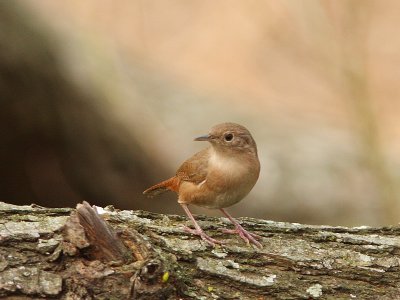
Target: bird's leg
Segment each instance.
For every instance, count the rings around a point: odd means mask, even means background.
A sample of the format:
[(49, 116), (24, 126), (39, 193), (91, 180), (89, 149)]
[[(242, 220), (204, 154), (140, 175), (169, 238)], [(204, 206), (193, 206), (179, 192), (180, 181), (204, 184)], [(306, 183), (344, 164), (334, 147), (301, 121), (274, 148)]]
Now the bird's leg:
[(235, 229), (231, 230), (225, 229), (223, 229), (223, 232), (228, 233), (236, 234), (237, 233), (247, 244), (252, 243), (257, 246), (257, 247), (262, 248), (262, 244), (256, 240), (256, 238), (260, 239), (261, 237), (253, 233), (251, 233), (247, 231), (241, 226), (239, 222), (232, 217), (228, 212), (221, 208), (221, 212), (235, 225)]
[(195, 229), (192, 229), (186, 226), (185, 225), (184, 230), (192, 234), (200, 236), (201, 238), (209, 244), (213, 246), (215, 246), (215, 244), (222, 244), (222, 242), (217, 240), (210, 237), (206, 234), (204, 232), (199, 225), (190, 211), (187, 205), (181, 203), (181, 205), (188, 217), (190, 218), (194, 225)]

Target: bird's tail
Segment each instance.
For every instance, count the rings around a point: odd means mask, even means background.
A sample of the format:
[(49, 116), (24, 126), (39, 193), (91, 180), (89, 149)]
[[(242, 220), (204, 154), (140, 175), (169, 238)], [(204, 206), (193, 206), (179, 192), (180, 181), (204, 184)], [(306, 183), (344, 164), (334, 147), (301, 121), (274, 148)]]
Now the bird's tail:
[(143, 194), (147, 195), (149, 197), (153, 197), (163, 193), (167, 191), (173, 191), (178, 192), (179, 184), (179, 179), (175, 176), (171, 178), (152, 186), (144, 191)]

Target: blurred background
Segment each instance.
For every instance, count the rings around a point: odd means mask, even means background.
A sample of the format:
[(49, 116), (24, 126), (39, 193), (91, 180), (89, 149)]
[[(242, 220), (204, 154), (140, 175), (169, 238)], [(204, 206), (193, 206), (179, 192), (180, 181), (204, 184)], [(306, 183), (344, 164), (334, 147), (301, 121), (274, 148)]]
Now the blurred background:
[[(81, 1), (25, 0), (0, 3), (0, 201), (19, 204), (36, 204), (53, 207), (72, 206), (83, 200), (101, 206), (111, 204), (122, 209), (143, 209), (155, 212), (183, 214), (172, 192), (150, 200), (141, 195), (145, 188), (171, 176), (183, 161), (207, 145), (192, 141), (194, 137), (207, 133), (210, 126), (227, 121), (243, 124), (251, 131), (258, 144), (262, 170), (257, 185), (246, 199), (229, 209), (233, 215), (316, 224), (347, 225), (386, 225), (399, 223), (400, 217), (400, 83), (400, 2), (395, 0), (292, 1), (256, 0), (247, 1), (175, 0), (166, 1), (144, 0), (91, 0)], [(216, 211), (194, 208), (195, 213), (219, 215)]]

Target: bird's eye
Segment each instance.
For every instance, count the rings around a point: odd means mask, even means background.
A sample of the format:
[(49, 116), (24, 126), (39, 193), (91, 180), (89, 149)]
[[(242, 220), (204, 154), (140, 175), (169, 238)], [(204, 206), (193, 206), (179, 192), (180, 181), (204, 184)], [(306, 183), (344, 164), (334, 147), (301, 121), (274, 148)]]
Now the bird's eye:
[(229, 133), (228, 133), (224, 135), (224, 140), (228, 142), (232, 141), (233, 137), (233, 134)]

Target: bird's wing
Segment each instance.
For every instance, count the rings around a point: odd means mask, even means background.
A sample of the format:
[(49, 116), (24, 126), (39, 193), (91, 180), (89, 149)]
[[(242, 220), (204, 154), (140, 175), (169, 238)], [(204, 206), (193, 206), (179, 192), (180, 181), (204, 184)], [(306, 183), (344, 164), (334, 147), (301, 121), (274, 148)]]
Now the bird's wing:
[(210, 156), (209, 148), (207, 148), (195, 154), (181, 165), (176, 174), (177, 177), (182, 181), (188, 181), (197, 184), (199, 184), (205, 180), (207, 176), (209, 156)]

